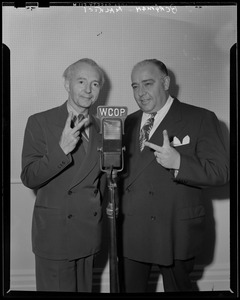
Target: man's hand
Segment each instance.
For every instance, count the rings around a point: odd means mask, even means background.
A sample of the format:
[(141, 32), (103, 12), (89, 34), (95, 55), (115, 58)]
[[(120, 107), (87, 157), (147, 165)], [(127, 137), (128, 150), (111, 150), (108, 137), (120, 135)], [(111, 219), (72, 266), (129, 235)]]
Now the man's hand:
[(66, 123), (61, 136), (59, 143), (60, 146), (66, 155), (72, 151), (75, 147), (80, 138), (79, 134), (80, 134), (79, 130), (81, 129), (88, 120), (87, 118), (84, 119), (80, 122), (73, 128), (71, 128), (71, 122), (73, 114), (74, 113), (70, 112), (66, 121)]
[(180, 156), (179, 152), (174, 149), (176, 148), (171, 147), (168, 135), (167, 130), (163, 130), (163, 145), (162, 147), (154, 144), (153, 143), (145, 142), (145, 146), (147, 146), (155, 150), (154, 154), (156, 157), (157, 162), (163, 166), (164, 167), (170, 169), (179, 169), (180, 165)]

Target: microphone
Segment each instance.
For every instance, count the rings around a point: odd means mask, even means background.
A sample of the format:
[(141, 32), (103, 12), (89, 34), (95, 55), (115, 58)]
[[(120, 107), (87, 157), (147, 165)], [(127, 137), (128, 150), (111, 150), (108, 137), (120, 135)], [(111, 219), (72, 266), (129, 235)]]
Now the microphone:
[(112, 107), (104, 106), (97, 106), (97, 116), (100, 121), (100, 134), (102, 134), (102, 147), (98, 149), (101, 153), (101, 168), (104, 172), (105, 170), (114, 169), (118, 171), (123, 170), (123, 153), (124, 147), (122, 147), (122, 136), (124, 133), (124, 123), (127, 116), (127, 107), (122, 107), (116, 106)]
[(100, 134), (102, 134), (102, 147), (98, 148), (100, 152), (100, 168), (102, 171), (107, 173), (107, 177), (109, 192), (108, 204), (106, 210), (109, 221), (109, 235), (110, 239), (109, 246), (110, 272), (110, 288), (111, 292), (119, 292), (119, 283), (117, 245), (117, 238), (116, 219), (119, 210), (118, 205), (118, 199), (115, 199), (115, 191), (117, 188), (117, 173), (123, 170), (123, 151), (125, 149), (122, 145), (122, 136), (124, 133), (124, 123), (127, 116), (127, 107), (117, 107), (97, 106), (97, 116), (100, 121)]

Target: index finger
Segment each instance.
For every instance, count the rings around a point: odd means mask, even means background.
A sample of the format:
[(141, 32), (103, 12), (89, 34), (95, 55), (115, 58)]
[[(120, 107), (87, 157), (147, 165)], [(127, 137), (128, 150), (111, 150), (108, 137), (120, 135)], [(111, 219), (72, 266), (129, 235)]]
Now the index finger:
[(88, 118), (85, 118), (79, 122), (74, 128), (75, 132), (76, 131), (83, 127), (83, 125), (87, 123), (88, 122)]
[(149, 142), (145, 142), (145, 146), (147, 146), (158, 152), (161, 152), (162, 148), (162, 147), (155, 144)]

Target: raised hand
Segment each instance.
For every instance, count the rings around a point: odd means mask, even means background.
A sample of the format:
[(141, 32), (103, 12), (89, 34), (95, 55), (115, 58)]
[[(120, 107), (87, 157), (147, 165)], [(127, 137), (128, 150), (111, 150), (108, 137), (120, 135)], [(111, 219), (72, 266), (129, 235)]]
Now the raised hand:
[(76, 146), (76, 145), (80, 138), (79, 134), (80, 134), (79, 130), (88, 122), (88, 119), (86, 118), (81, 121), (73, 128), (71, 128), (71, 121), (74, 113), (70, 112), (66, 121), (65, 126), (62, 133), (59, 143), (60, 146), (66, 155), (72, 151)]
[(147, 146), (155, 150), (154, 154), (156, 157), (157, 162), (163, 166), (164, 167), (170, 169), (179, 169), (180, 165), (180, 156), (179, 152), (172, 147), (171, 147), (168, 135), (167, 130), (163, 130), (163, 146), (159, 146), (149, 142), (145, 142), (145, 146)]

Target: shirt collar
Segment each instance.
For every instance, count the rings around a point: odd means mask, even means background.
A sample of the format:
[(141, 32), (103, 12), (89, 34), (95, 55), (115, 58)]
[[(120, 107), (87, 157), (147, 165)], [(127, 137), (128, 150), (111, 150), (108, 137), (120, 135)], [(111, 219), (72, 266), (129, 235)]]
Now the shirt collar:
[[(73, 116), (74, 115), (78, 116), (79, 114), (76, 110), (70, 103), (71, 102), (67, 101), (67, 108), (68, 112), (73, 112)], [(88, 116), (87, 117), (88, 119)]]

